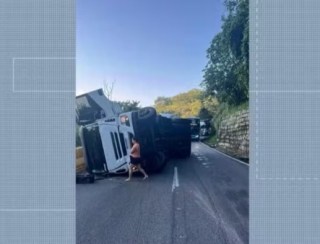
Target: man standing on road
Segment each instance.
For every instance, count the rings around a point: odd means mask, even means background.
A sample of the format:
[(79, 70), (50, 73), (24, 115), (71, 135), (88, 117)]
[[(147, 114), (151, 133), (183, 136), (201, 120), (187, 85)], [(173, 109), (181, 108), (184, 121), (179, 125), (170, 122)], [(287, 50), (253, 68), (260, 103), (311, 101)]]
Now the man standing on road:
[(141, 160), (140, 149), (140, 145), (137, 139), (137, 138), (134, 137), (132, 140), (133, 145), (131, 149), (130, 159), (129, 170), (129, 176), (126, 180), (126, 181), (130, 181), (131, 179), (133, 168), (136, 167), (144, 176), (144, 180), (148, 178), (148, 176), (145, 171), (141, 166)]

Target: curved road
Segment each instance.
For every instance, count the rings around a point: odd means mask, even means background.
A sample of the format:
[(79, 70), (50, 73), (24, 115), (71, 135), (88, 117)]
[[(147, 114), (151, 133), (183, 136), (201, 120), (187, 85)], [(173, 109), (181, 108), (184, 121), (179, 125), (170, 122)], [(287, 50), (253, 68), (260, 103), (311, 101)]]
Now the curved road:
[(151, 175), (146, 181), (142, 181), (142, 177), (138, 174), (129, 182), (124, 182), (125, 176), (116, 176), (97, 181), (93, 184), (77, 184), (77, 244), (150, 243), (170, 244), (181, 243), (215, 243), (219, 244), (230, 243), (240, 244), (249, 242), (248, 226), (249, 210), (248, 190), (249, 184), (249, 167), (234, 160), (201, 143), (195, 142), (192, 146), (192, 154), (189, 159), (179, 160), (171, 160), (161, 174)]

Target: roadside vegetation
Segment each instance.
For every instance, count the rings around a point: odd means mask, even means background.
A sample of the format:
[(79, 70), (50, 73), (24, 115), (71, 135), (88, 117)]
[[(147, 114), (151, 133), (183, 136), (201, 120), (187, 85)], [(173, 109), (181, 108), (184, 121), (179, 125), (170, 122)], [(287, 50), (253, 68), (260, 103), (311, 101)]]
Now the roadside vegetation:
[(199, 116), (198, 115), (198, 114), (202, 106), (201, 100), (202, 94), (203, 92), (199, 89), (194, 89), (187, 92), (178, 94), (178, 95), (171, 97), (159, 97), (155, 100), (155, 104), (154, 106), (158, 113), (171, 113), (176, 115), (182, 118)]
[[(248, 109), (249, 93), (249, 5), (249, 0), (225, 0), (224, 3), (226, 9), (226, 13), (222, 18), (222, 24), (221, 31), (213, 39), (207, 51), (208, 62), (203, 71), (204, 75), (201, 84), (204, 90), (204, 101), (216, 98), (218, 103), (213, 106), (209, 104), (205, 107), (213, 118), (213, 125), (217, 131), (223, 118), (227, 117), (240, 110)], [(215, 144), (217, 135), (213, 134), (206, 142), (211, 145)]]
[(138, 104), (140, 104), (140, 102), (135, 100), (128, 100), (126, 101), (117, 101), (116, 104), (117, 102), (120, 106), (122, 110), (122, 112), (126, 112), (133, 111), (140, 109), (142, 107)]

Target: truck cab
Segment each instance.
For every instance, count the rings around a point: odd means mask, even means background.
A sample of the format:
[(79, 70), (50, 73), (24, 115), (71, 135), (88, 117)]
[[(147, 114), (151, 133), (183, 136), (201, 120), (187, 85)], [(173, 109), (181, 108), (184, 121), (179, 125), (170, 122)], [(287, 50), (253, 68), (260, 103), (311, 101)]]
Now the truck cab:
[(144, 108), (140, 110), (124, 113), (122, 113), (115, 117), (107, 119), (105, 118), (96, 120), (94, 123), (82, 126), (80, 130), (81, 132), (81, 140), (84, 148), (87, 165), (87, 171), (94, 174), (124, 173), (128, 171), (128, 164), (130, 161), (130, 154), (133, 135), (139, 139), (141, 148), (142, 164), (146, 171), (150, 172), (159, 171), (165, 166), (166, 160), (165, 152), (157, 141), (155, 130), (156, 126), (156, 111), (152, 108)]

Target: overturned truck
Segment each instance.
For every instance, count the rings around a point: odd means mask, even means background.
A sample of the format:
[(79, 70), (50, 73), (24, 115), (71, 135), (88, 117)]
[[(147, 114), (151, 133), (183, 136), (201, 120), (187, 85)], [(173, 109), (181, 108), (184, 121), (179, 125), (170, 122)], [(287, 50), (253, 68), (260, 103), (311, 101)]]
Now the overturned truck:
[[(143, 108), (139, 110), (123, 113), (116, 106), (104, 96), (102, 90), (97, 90), (77, 97), (77, 102), (82, 100), (81, 107), (86, 113), (77, 113), (77, 123), (81, 125), (80, 130), (81, 141), (83, 146), (86, 165), (86, 169), (89, 174), (95, 174), (124, 173), (128, 171), (128, 162), (130, 162), (130, 151), (132, 144), (132, 136), (139, 138), (141, 149), (142, 165), (148, 173), (161, 171), (170, 157), (189, 157), (191, 153), (190, 121), (186, 119), (172, 119), (164, 117), (158, 114), (154, 108), (150, 107)], [(88, 108), (83, 109), (84, 105)], [(87, 104), (82, 103), (85, 100)]]

